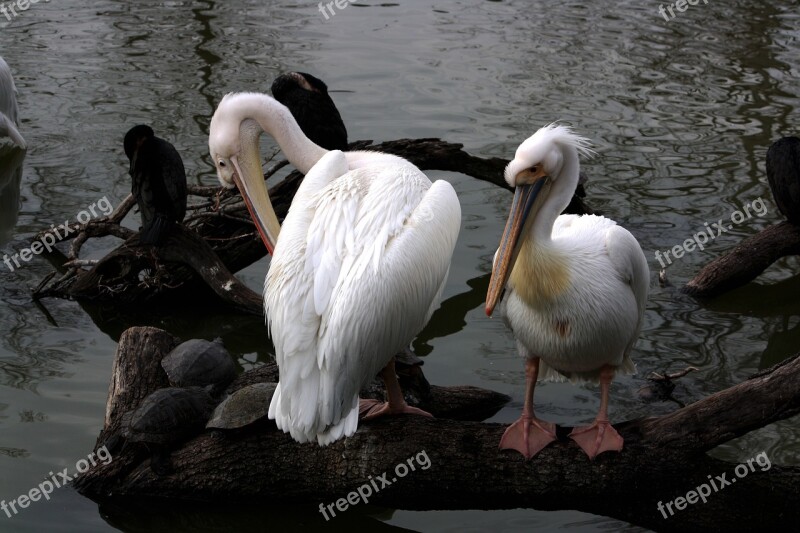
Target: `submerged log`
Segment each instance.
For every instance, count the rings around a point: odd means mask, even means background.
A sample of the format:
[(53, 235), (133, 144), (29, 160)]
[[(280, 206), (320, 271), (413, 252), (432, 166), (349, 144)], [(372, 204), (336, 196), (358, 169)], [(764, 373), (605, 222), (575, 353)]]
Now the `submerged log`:
[(707, 265), (690, 281), (681, 289), (684, 293), (697, 297), (713, 297), (746, 284), (756, 278), (768, 267), (780, 258), (791, 255), (800, 255), (800, 226), (785, 221), (766, 228), (757, 234), (744, 240), (730, 252), (716, 259)]
[[(333, 505), (327, 512), (342, 514), (335, 504), (356, 490), (372, 486), (369, 503), (401, 510), (534, 508), (543, 510), (572, 509), (613, 517), (660, 531), (759, 530), (781, 529), (800, 520), (800, 468), (753, 461), (739, 465), (711, 458), (705, 453), (719, 445), (765, 425), (800, 414), (800, 354), (732, 387), (665, 416), (634, 420), (615, 425), (626, 441), (622, 453), (603, 453), (592, 462), (566, 436), (570, 428), (558, 428), (559, 440), (528, 462), (519, 453), (497, 450), (504, 425), (451, 419), (450, 404), (460, 393), (445, 387), (423, 407), (435, 410), (436, 420), (413, 416), (395, 417), (361, 425), (355, 435), (323, 448), (313, 444), (298, 444), (269, 422), (235, 433), (203, 432), (172, 452), (173, 473), (161, 477), (152, 471), (147, 459), (122, 449), (108, 465), (98, 464), (77, 479), (74, 486), (83, 494), (109, 506), (152, 499), (241, 504), (269, 502), (273, 504), (308, 503), (315, 509), (320, 503)], [(176, 341), (170, 334), (153, 328), (132, 328), (123, 335), (117, 352), (105, 423), (97, 444), (98, 448), (117, 436), (123, 411), (134, 409), (144, 396), (164, 385), (158, 362)], [(274, 368), (264, 367), (242, 375), (231, 387), (275, 378)], [(474, 406), (496, 404), (502, 395), (474, 388)], [(676, 499), (702, 486), (709, 486), (703, 502), (689, 495), (692, 504)], [(759, 449), (747, 455), (769, 460)]]
[[(189, 193), (205, 200), (189, 206), (184, 231), (173, 235), (163, 247), (139, 246), (137, 233), (118, 225), (135, 204), (131, 195), (109, 216), (82, 224), (74, 224), (68, 234), (58, 236), (59, 240), (73, 240), (59, 279), (47, 278), (34, 292), (34, 298), (57, 297), (127, 306), (148, 303), (165, 296), (195, 296), (206, 287), (237, 310), (255, 314), (263, 314), (258, 296), (235, 280), (230, 273), (239, 271), (265, 256), (266, 251), (238, 192), (212, 187), (189, 187)], [(460, 144), (449, 143), (438, 139), (401, 139), (373, 145), (370, 141), (358, 141), (350, 144), (350, 150), (376, 150), (405, 157), (423, 170), (442, 170), (459, 172), (510, 190), (502, 175), (508, 161), (500, 158), (480, 158), (466, 153)], [(268, 191), (279, 219), (285, 217), (294, 195), (302, 180), (302, 175), (295, 171)], [(125, 242), (96, 263), (87, 263), (79, 258), (80, 249), (88, 239), (109, 236), (124, 238)], [(584, 201), (585, 192), (580, 184), (566, 213), (593, 213)], [(289, 163), (281, 160), (266, 171), (267, 178)], [(45, 229), (33, 239), (40, 240), (49, 231)]]

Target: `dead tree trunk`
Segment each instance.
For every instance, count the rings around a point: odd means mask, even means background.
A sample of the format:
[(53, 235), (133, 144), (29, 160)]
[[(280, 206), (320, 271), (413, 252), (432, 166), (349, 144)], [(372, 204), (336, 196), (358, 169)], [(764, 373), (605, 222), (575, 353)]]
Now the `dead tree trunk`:
[[(432, 409), (437, 418), (397, 417), (361, 425), (355, 435), (324, 448), (311, 444), (300, 445), (268, 423), (237, 433), (201, 433), (172, 453), (173, 474), (160, 477), (151, 471), (148, 459), (123, 451), (108, 465), (99, 464), (78, 479), (74, 485), (84, 495), (110, 504), (151, 498), (206, 502), (333, 503), (386, 473), (387, 486), (369, 496), (369, 502), (393, 508), (422, 510), (535, 508), (544, 510), (573, 509), (614, 517), (660, 531), (781, 530), (800, 521), (800, 468), (773, 465), (764, 472), (758, 466), (737, 478), (736, 465), (707, 457), (706, 452), (733, 438), (800, 412), (800, 354), (739, 384), (665, 416), (629, 421), (616, 425), (626, 442), (622, 453), (604, 453), (592, 462), (566, 436), (570, 428), (558, 428), (559, 440), (527, 463), (520, 454), (497, 450), (504, 425), (454, 420), (453, 404), (459, 402), (462, 416), (470, 407), (496, 404), (501, 395), (478, 389), (437, 388), (423, 407)], [(136, 407), (145, 395), (165, 384), (158, 362), (176, 340), (171, 335), (152, 328), (132, 328), (123, 335), (116, 356), (105, 424), (98, 440), (98, 447), (119, 433), (121, 414)], [(733, 483), (710, 493), (706, 499), (679, 510), (673, 501), (718, 475)], [(263, 367), (242, 375), (232, 387), (275, 378), (275, 368)], [(428, 469), (417, 468), (403, 476), (396, 466), (424, 452), (431, 462)], [(657, 506), (662, 501), (666, 519)]]
[(800, 254), (800, 227), (786, 221), (768, 227), (757, 234), (743, 241), (730, 252), (716, 259), (707, 265), (690, 281), (683, 287), (682, 291), (692, 296), (701, 297), (712, 297), (746, 284), (754, 279), (773, 263), (784, 256)]
[[(153, 293), (151, 289), (155, 285), (176, 289), (185, 284), (195, 285), (189, 281), (196, 275), (222, 300), (227, 302), (234, 308), (243, 312), (255, 314), (263, 314), (262, 297), (237, 280), (205, 240), (192, 231), (178, 225), (170, 234), (162, 247), (156, 249), (149, 247), (140, 247), (138, 234), (127, 239), (123, 244), (100, 260), (90, 269), (76, 279), (69, 289), (69, 296), (81, 298), (101, 299), (104, 292), (111, 286), (118, 302), (145, 302), (161, 293)], [(141, 278), (143, 271), (147, 271), (151, 282), (142, 282)], [(151, 254), (157, 254), (155, 265)], [(165, 264), (171, 264), (172, 268), (167, 269)]]

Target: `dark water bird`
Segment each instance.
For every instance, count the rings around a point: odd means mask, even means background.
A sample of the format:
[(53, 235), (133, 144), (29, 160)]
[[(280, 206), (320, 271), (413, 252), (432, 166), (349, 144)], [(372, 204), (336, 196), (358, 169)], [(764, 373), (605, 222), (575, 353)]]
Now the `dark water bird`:
[(124, 139), (124, 150), (130, 162), (130, 174), (132, 178), (132, 192), (137, 202), (142, 219), (140, 238), (140, 244), (161, 245), (175, 223), (181, 223), (185, 215), (187, 202), (187, 184), (184, 166), (180, 156), (172, 144), (157, 137), (149, 126), (139, 125), (129, 130)]
[(772, 144), (769, 149), (766, 156), (766, 167), (768, 180), (773, 196), (780, 211), (792, 224), (800, 224), (800, 137), (784, 137)]
[(338, 110), (328, 93), (326, 84), (321, 80), (307, 73), (296, 72), (280, 75), (272, 84), (271, 91), (275, 99), (287, 107), (290, 111), (303, 132), (314, 143), (328, 150), (347, 150), (348, 145), (346, 128)]
[(529, 459), (556, 438), (555, 425), (534, 415), (534, 390), (538, 379), (600, 382), (601, 404), (594, 423), (573, 430), (570, 436), (591, 458), (606, 450), (622, 450), (623, 440), (610, 423), (607, 412), (610, 385), (615, 373), (631, 373), (634, 369), (630, 354), (641, 329), (649, 285), (649, 269), (641, 247), (633, 235), (610, 219), (593, 215), (559, 215), (570, 201), (579, 179), (579, 155), (591, 154), (588, 139), (579, 136), (566, 127), (551, 124), (542, 128), (520, 145), (505, 172), (506, 181), (516, 189), (507, 224), (495, 257), (486, 302), (486, 312), (490, 317), (505, 290), (505, 315), (517, 340), (518, 349), (526, 360), (526, 394), (522, 417), (505, 431), (499, 447), (516, 450)]
[(9, 66), (1, 56), (0, 58), (0, 138), (9, 137), (15, 144), (24, 149), (26, 148), (26, 142), (19, 132), (19, 116), (16, 98), (17, 91), (14, 82)]

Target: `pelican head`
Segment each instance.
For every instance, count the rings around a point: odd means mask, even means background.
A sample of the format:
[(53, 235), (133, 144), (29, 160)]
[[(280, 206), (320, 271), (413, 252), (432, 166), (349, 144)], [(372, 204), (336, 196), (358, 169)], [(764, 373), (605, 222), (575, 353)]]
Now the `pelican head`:
[(543, 222), (549, 220), (551, 228), (543, 228), (548, 232), (552, 231), (552, 223), (561, 211), (565, 209), (578, 183), (579, 173), (578, 154), (591, 155), (589, 140), (576, 134), (567, 126), (551, 124), (543, 127), (519, 146), (513, 159), (505, 168), (505, 179), (515, 190), (509, 217), (495, 258), (486, 301), (486, 315), (491, 316), (495, 307), (501, 298), (508, 279), (525, 240), (523, 236), (527, 235), (537, 220), (539, 211), (546, 211), (548, 216), (541, 218)]
[(209, 150), (217, 171), (218, 178), (222, 186), (228, 188), (238, 187), (259, 233), (269, 252), (272, 253), (280, 231), (280, 225), (269, 198), (261, 166), (259, 150), (259, 138), (263, 130), (261, 126), (252, 116), (262, 96), (254, 93), (232, 93), (225, 96), (220, 103), (211, 120), (209, 134)]

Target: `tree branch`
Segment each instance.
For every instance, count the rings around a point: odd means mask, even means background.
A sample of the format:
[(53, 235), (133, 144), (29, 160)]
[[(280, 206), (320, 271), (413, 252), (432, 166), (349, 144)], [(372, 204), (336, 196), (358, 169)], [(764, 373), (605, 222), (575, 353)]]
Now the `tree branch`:
[[(122, 450), (110, 464), (94, 467), (75, 482), (78, 491), (103, 503), (119, 499), (153, 498), (215, 502), (323, 503), (334, 502), (386, 471), (392, 479), (395, 466), (424, 451), (432, 466), (416, 470), (371, 497), (370, 503), (401, 509), (503, 509), (508, 508), (575, 509), (614, 517), (653, 529), (681, 531), (779, 529), (800, 519), (800, 468), (773, 465), (765, 472), (756, 467), (734, 484), (712, 493), (704, 504), (699, 502), (664, 518), (656, 505), (666, 503), (723, 473), (731, 480), (736, 465), (707, 457), (705, 451), (734, 437), (797, 413), (800, 394), (800, 353), (796, 357), (724, 391), (665, 416), (625, 422), (616, 426), (626, 441), (622, 453), (604, 453), (592, 462), (566, 436), (570, 428), (559, 427), (559, 440), (527, 463), (519, 454), (497, 449), (504, 425), (452, 420), (441, 414), (434, 420), (411, 416), (395, 417), (361, 425), (355, 435), (323, 448), (310, 444), (299, 445), (269, 422), (231, 433), (202, 432), (171, 453), (174, 473), (160, 477), (151, 470), (146, 456)], [(109, 398), (108, 416), (97, 446), (109, 441), (119, 429), (119, 417), (163, 382), (157, 363), (174, 341), (170, 335), (152, 328), (132, 328), (123, 335), (113, 371), (131, 375), (114, 377)], [(272, 368), (252, 370), (239, 378), (231, 388), (274, 376)], [(137, 395), (121, 397), (118, 389), (131, 390), (134, 383)], [(446, 412), (450, 388), (438, 400)]]
[(743, 241), (731, 251), (708, 264), (690, 281), (682, 288), (683, 292), (696, 297), (712, 297), (746, 284), (756, 278), (770, 265), (784, 256), (800, 254), (800, 227), (785, 221), (766, 228), (759, 233)]

